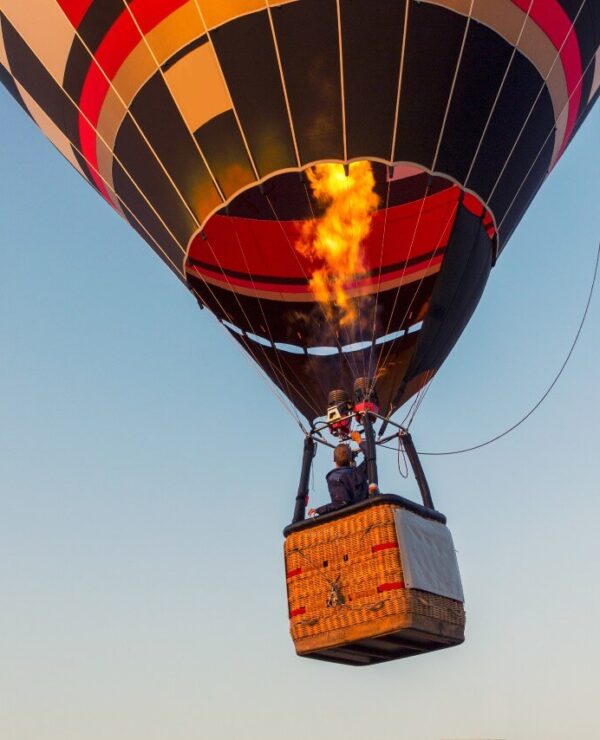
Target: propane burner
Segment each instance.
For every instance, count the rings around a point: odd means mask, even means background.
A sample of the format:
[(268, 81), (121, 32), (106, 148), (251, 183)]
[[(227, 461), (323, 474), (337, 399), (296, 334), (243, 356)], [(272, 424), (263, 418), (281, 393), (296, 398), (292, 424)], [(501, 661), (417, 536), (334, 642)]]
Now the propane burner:
[(353, 406), (350, 396), (345, 390), (337, 389), (330, 392), (328, 396), (327, 422), (330, 431), (332, 435), (345, 439), (349, 437), (352, 420)]
[(354, 385), (354, 391), (353, 410), (358, 422), (365, 412), (371, 412), (377, 414), (379, 411), (379, 403), (375, 387), (375, 380), (364, 377), (360, 377), (355, 380)]

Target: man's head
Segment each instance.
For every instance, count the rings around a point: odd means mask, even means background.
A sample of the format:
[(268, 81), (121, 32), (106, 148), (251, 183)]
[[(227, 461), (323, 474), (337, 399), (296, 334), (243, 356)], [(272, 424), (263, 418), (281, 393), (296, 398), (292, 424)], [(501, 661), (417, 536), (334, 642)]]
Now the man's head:
[(352, 454), (349, 445), (344, 443), (339, 443), (334, 450), (334, 462), (337, 467), (343, 467), (350, 466), (352, 461)]

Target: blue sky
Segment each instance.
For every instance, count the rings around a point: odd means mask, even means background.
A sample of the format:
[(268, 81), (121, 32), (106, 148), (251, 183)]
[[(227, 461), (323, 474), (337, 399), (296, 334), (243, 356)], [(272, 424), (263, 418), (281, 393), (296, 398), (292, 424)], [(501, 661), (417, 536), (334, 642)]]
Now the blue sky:
[[(2, 256), (0, 295), (0, 577), (1, 587), (0, 736), (9, 740), (186, 740), (194, 738), (464, 738), (599, 737), (596, 666), (600, 657), (600, 598), (597, 587), (600, 460), (597, 449), (600, 310), (597, 296), (576, 352), (554, 392), (531, 420), (497, 444), (467, 455), (424, 459), (436, 505), (447, 515), (459, 555), (468, 613), (467, 640), (460, 648), (358, 671), (295, 658), (288, 634), (281, 530), (291, 516), (302, 441), (298, 430), (225, 332), (193, 299), (149, 249), (67, 165), (4, 92), (0, 96), (0, 249)], [(583, 312), (600, 232), (600, 111), (595, 110), (544, 187), (495, 268), (478, 311), (432, 387), (412, 428), (419, 449), (442, 450), (478, 443), (512, 424), (543, 394), (567, 352)], [(393, 452), (379, 463), (385, 489), (415, 496), (415, 483), (400, 480)], [(326, 501), (322, 480), (330, 461), (322, 453), (315, 468), (313, 503)]]

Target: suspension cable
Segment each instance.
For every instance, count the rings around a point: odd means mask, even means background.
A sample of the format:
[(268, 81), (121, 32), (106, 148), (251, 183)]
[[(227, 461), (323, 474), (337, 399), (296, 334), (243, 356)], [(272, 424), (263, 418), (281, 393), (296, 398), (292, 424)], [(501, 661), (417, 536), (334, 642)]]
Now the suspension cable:
[(419, 451), (419, 455), (436, 456), (448, 456), (466, 453), (480, 449), (493, 443), (508, 435), (515, 430), (534, 414), (546, 399), (554, 388), (570, 360), (578, 341), (586, 321), (594, 292), (600, 260), (600, 242), (596, 254), (592, 280), (584, 311), (578, 328), (573, 341), (563, 363), (549, 386), (540, 398), (530, 410), (517, 422), (501, 433), (481, 443), (468, 447), (451, 451), (433, 452), (427, 452)]

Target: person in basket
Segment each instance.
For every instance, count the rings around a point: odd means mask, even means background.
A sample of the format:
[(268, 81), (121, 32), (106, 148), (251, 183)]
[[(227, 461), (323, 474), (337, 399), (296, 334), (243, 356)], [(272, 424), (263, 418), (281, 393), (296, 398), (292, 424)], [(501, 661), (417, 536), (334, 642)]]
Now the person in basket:
[[(326, 476), (327, 483), (331, 499), (331, 503), (309, 510), (308, 515), (312, 517), (325, 514), (368, 498), (369, 490), (365, 459), (358, 465), (354, 465), (354, 457), (358, 454), (359, 450), (353, 452), (350, 446), (346, 443), (341, 443), (335, 448), (333, 457), (335, 466)], [(356, 430), (351, 436), (352, 440), (358, 444), (361, 451), (365, 457), (365, 444)]]

